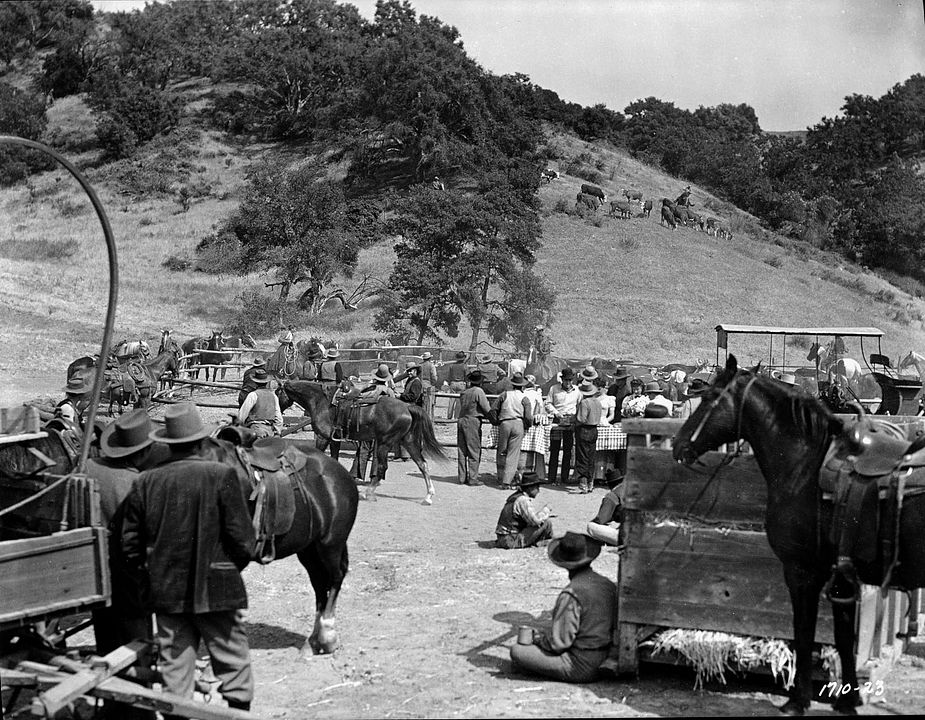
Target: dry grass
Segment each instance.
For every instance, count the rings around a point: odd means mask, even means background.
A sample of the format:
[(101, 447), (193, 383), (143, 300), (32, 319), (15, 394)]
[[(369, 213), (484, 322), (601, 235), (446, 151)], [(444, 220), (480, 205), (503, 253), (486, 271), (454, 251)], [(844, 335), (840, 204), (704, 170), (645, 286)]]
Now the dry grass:
[[(885, 330), (884, 351), (892, 355), (925, 348), (925, 303), (878, 278), (803, 243), (767, 236), (775, 245), (739, 231), (730, 243), (682, 227), (673, 231), (658, 224), (659, 200), (677, 195), (682, 183), (613, 149), (603, 149), (564, 135), (554, 135), (548, 143), (559, 157), (549, 165), (563, 169), (575, 158), (600, 173), (601, 185), (612, 199), (624, 189), (637, 189), (656, 202), (651, 218), (577, 217), (572, 210), (582, 179), (566, 175), (539, 189), (544, 209), (544, 235), (536, 269), (554, 285), (559, 297), (551, 327), (556, 355), (620, 357), (656, 364), (715, 357), (715, 324), (873, 325)], [(63, 170), (34, 177), (29, 185), (0, 190), (0, 299), (6, 312), (0, 335), (4, 350), (0, 366), (0, 404), (59, 391), (68, 361), (99, 348), (108, 291), (107, 256), (99, 221), (76, 182)], [(182, 128), (192, 139), (188, 183), (207, 183), (210, 194), (194, 199), (185, 213), (176, 194), (130, 198), (104, 179), (106, 171), (91, 169), (97, 157), (87, 146), (85, 107), (73, 98), (52, 107), (49, 135), (66, 148), (68, 158), (84, 165), (107, 211), (117, 241), (120, 278), (116, 336), (141, 336), (156, 340), (162, 327), (170, 327), (178, 339), (204, 334), (227, 323), (234, 313), (237, 295), (271, 278), (205, 275), (191, 270), (171, 271), (162, 266), (167, 257), (191, 256), (195, 245), (235, 208), (247, 166), (269, 148), (265, 146), (233, 147), (216, 134)], [(372, 335), (373, 306), (350, 314), (333, 304), (320, 319), (298, 321), (298, 335), (319, 334), (341, 342)], [(697, 210), (737, 229), (758, 228), (755, 220), (695, 187), (692, 194)], [(362, 253), (359, 271), (387, 280), (394, 254), (386, 242)], [(766, 357), (765, 344), (736, 346), (745, 363)], [(471, 330), (463, 324), (458, 338), (447, 343), (467, 347)], [(795, 340), (794, 351), (806, 351)]]

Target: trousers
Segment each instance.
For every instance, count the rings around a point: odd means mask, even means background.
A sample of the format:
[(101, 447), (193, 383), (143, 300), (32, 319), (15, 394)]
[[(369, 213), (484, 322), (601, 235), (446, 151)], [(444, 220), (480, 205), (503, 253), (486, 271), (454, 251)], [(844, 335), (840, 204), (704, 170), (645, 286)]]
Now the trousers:
[[(571, 468), (572, 449), (574, 440), (573, 426), (560, 425), (560, 433), (552, 433), (550, 437), (550, 452), (548, 480), (557, 484), (565, 485), (568, 481)], [(557, 475), (559, 464), (560, 447), (561, 449), (561, 480)]]
[(510, 653), (513, 665), (517, 669), (562, 681), (579, 683), (590, 682), (596, 679), (598, 670), (608, 655), (608, 650), (573, 650), (557, 655), (546, 652), (537, 645), (526, 645), (516, 644), (511, 647)]
[(501, 421), (498, 427), (498, 436), (496, 456), (496, 468), (498, 482), (502, 485), (511, 485), (517, 473), (520, 460), (521, 446), (525, 432), (522, 421), (519, 417)]
[(579, 487), (583, 489), (590, 489), (593, 484), (594, 472), (594, 462), (598, 431), (597, 426), (583, 425), (577, 425), (574, 430), (575, 440), (575, 474), (578, 479)]
[(463, 416), (457, 420), (457, 450), (458, 462), (457, 479), (460, 484), (474, 484), (478, 482), (478, 476), (481, 457), (481, 419), (476, 416)]
[(542, 540), (548, 539), (552, 538), (553, 530), (551, 520), (546, 519), (538, 526), (529, 526), (514, 534), (502, 535), (497, 535), (496, 546), (502, 549), (520, 549), (534, 546)]
[(211, 659), (212, 670), (221, 683), (219, 691), (227, 701), (250, 703), (253, 699), (254, 683), (251, 667), (248, 642), (243, 622), (243, 610), (225, 610), (206, 613), (157, 613), (157, 639), (164, 685), (169, 692), (188, 698), (193, 697), (197, 652), (200, 641), (204, 643)]

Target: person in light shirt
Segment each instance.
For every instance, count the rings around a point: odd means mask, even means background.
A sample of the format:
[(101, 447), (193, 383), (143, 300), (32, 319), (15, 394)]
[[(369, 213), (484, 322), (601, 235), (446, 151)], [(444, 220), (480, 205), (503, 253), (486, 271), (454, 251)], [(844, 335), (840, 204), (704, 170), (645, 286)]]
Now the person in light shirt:
[[(547, 478), (558, 485), (566, 485), (571, 469), (572, 450), (574, 441), (574, 419), (578, 403), (582, 396), (574, 384), (575, 374), (571, 367), (566, 367), (559, 373), (559, 382), (551, 386), (547, 396), (546, 411), (558, 426), (560, 432), (551, 436), (550, 445), (550, 457)], [(562, 454), (561, 463), (561, 476), (557, 476), (560, 448)]]
[(648, 399), (646, 406), (646, 410), (651, 406), (660, 406), (665, 408), (667, 417), (673, 416), (674, 406), (673, 402), (662, 394), (662, 389), (657, 381), (651, 381), (645, 385), (644, 391)]
[(623, 400), (621, 406), (621, 413), (623, 418), (634, 417), (641, 417), (644, 413), (645, 408), (649, 401), (647, 396), (643, 392), (645, 384), (638, 378), (633, 378), (630, 383), (631, 389), (631, 394), (626, 396)]

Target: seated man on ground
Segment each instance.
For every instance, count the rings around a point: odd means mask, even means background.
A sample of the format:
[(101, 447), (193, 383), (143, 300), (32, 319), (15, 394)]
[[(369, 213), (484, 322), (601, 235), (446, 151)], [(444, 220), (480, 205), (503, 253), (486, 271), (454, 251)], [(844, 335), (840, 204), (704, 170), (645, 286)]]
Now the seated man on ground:
[(522, 476), (518, 489), (508, 497), (500, 514), (496, 528), (496, 547), (504, 549), (510, 549), (531, 547), (552, 537), (552, 523), (550, 519), (550, 508), (546, 504), (539, 512), (534, 509), (532, 501), (538, 494), (541, 482), (535, 472), (525, 472)]
[(589, 682), (596, 679), (601, 666), (607, 658), (612, 642), (613, 623), (617, 597), (616, 584), (591, 569), (591, 562), (600, 554), (601, 544), (585, 535), (568, 531), (564, 537), (552, 541), (547, 549), (551, 562), (569, 571), (570, 581), (557, 598), (553, 612), (552, 624), (549, 633), (540, 633), (533, 644), (516, 644), (511, 647), (511, 658), (515, 670), (539, 675), (566, 682)]
[(608, 469), (605, 475), (605, 479), (609, 491), (602, 500), (600, 507), (595, 517), (587, 524), (587, 534), (594, 539), (607, 544), (615, 546), (619, 545), (619, 528), (623, 518), (622, 487), (624, 477), (612, 469)]

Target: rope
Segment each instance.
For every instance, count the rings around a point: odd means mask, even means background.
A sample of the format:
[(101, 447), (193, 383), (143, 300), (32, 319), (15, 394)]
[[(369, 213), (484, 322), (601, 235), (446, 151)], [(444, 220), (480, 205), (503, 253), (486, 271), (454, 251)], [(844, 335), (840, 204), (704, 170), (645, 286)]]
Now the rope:
[(36, 500), (55, 489), (62, 484), (68, 481), (73, 476), (69, 474), (60, 478), (48, 486), (19, 502), (0, 511), (0, 517), (3, 517)]

